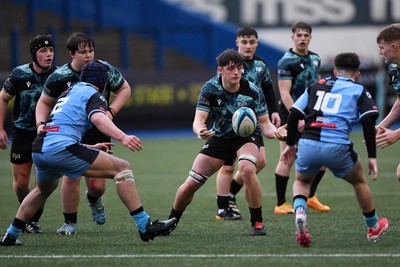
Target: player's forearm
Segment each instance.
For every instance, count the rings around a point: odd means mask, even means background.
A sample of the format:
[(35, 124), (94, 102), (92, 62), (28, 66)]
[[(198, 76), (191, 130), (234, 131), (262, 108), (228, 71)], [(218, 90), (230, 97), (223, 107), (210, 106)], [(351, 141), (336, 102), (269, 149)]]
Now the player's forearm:
[(117, 92), (113, 100), (110, 104), (109, 106), (113, 111), (113, 112), (117, 113), (121, 110), (128, 100), (131, 95), (131, 89), (128, 83), (125, 80), (125, 83), (121, 89), (117, 91)]
[(36, 106), (35, 112), (36, 122), (46, 122), (49, 118), (50, 113), (55, 103), (56, 99), (47, 96), (42, 93)]
[(391, 110), (387, 116), (379, 123), (379, 127), (380, 126), (387, 128), (390, 128), (400, 117), (400, 99), (399, 96), (393, 105)]
[(270, 85), (264, 86), (262, 87), (265, 98), (267, 105), (268, 110), (271, 114), (275, 112), (277, 112), (277, 104), (276, 106), (277, 100), (276, 96), (272, 82)]
[(126, 134), (115, 125), (104, 113), (98, 112), (91, 116), (91, 121), (101, 132), (110, 137), (113, 138), (118, 141), (121, 142)]
[(8, 103), (7, 103), (4, 101), (0, 100), (0, 129), (4, 129), (5, 118), (6, 116), (7, 111)]

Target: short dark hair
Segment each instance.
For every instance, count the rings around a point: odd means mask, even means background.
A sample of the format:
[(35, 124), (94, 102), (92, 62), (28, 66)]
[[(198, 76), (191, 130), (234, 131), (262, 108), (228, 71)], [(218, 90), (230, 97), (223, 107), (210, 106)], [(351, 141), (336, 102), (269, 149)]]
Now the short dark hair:
[(232, 62), (236, 64), (243, 64), (244, 62), (242, 57), (236, 50), (230, 49), (225, 49), (216, 59), (219, 67), (220, 66), (226, 66)]
[(248, 36), (246, 37), (255, 36), (258, 40), (258, 34), (256, 30), (252, 27), (246, 26), (247, 27), (242, 27), (238, 29), (236, 33), (236, 37), (241, 37)]
[(73, 54), (78, 50), (79, 46), (79, 45), (83, 44), (88, 46), (94, 49), (95, 45), (93, 38), (84, 33), (76, 32), (72, 34), (71, 34), (67, 41), (67, 44), (66, 44), (69, 51), (70, 52)]
[(381, 30), (376, 39), (377, 43), (379, 43), (382, 41), (389, 42), (393, 41), (400, 40), (400, 23), (395, 23), (388, 26)]
[(295, 33), (297, 29), (301, 29), (306, 31), (310, 33), (311, 35), (312, 31), (312, 27), (307, 22), (303, 21), (298, 21), (294, 23), (291, 28), (293, 34), (294, 33)]
[(343, 52), (345, 53), (340, 53), (335, 56), (334, 61), (334, 65), (337, 70), (357, 71), (358, 70), (360, 65), (360, 61), (359, 57), (356, 53), (350, 52)]

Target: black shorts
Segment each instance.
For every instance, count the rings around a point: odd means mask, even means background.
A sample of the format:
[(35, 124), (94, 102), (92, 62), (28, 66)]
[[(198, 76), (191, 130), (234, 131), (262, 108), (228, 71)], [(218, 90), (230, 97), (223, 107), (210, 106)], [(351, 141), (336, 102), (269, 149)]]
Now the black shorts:
[(260, 132), (260, 134), (255, 134), (254, 137), (255, 137), (257, 142), (259, 146), (259, 147), (263, 147), (264, 145), (264, 141), (263, 136)]
[(108, 142), (112, 141), (110, 140), (112, 139), (108, 136), (104, 134), (94, 126), (88, 130), (85, 134), (82, 139), (82, 143), (85, 144), (93, 145), (97, 143)]
[(30, 131), (17, 128), (14, 128), (10, 155), (10, 162), (14, 164), (24, 164), (29, 162), (32, 161), (32, 144), (35, 139), (37, 135), (36, 131)]
[(220, 159), (224, 161), (224, 165), (232, 166), (234, 163), (237, 156), (237, 152), (244, 144), (249, 143), (254, 143), (258, 148), (260, 147), (259, 140), (255, 135), (251, 135), (251, 136), (243, 138), (230, 139), (226, 139), (215, 137), (211, 137), (203, 146), (199, 153), (204, 154), (211, 157)]

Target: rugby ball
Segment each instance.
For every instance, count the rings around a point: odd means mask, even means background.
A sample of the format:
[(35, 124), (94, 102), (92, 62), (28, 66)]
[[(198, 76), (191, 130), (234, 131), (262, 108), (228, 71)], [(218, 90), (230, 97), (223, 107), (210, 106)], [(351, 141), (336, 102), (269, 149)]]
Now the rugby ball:
[(254, 131), (256, 127), (257, 123), (257, 119), (255, 114), (253, 110), (250, 108), (246, 107), (242, 107), (237, 110), (234, 113), (232, 117), (232, 123), (233, 129), (238, 136), (245, 137), (250, 136)]

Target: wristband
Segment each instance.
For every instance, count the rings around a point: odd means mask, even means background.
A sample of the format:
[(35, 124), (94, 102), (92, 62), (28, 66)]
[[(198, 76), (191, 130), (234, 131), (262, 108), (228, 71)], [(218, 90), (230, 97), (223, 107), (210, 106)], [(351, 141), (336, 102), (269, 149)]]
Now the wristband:
[(108, 111), (110, 112), (113, 118), (114, 118), (116, 114), (112, 108), (110, 107), (108, 107), (107, 110)]
[(42, 121), (40, 123), (39, 121), (36, 125), (36, 129), (37, 128), (41, 125), (46, 125), (46, 123)]

